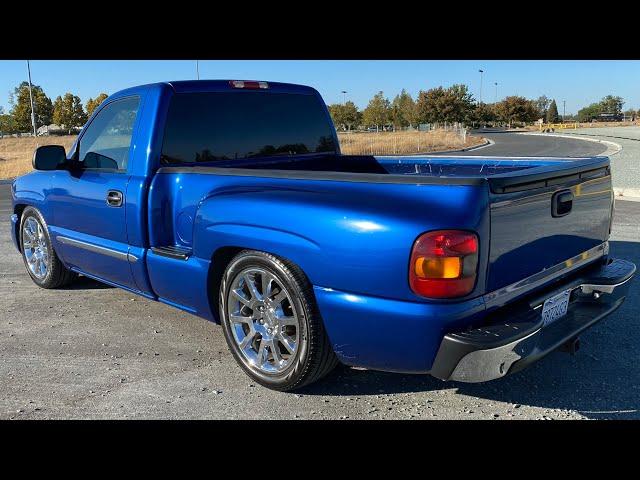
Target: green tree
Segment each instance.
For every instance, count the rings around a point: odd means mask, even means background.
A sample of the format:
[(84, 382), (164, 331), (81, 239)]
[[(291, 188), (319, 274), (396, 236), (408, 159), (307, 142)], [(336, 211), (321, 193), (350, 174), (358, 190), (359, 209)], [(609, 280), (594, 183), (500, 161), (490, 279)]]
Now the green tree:
[(14, 119), (12, 115), (8, 114), (0, 114), (0, 133), (4, 135), (5, 134), (12, 134), (18, 132), (17, 126)]
[(552, 100), (547, 111), (546, 116), (546, 122), (549, 123), (558, 123), (560, 120), (557, 107), (555, 100)]
[(108, 96), (106, 93), (100, 93), (95, 99), (89, 98), (86, 103), (86, 110), (87, 116), (91, 116), (94, 111)]
[(589, 122), (595, 119), (602, 111), (602, 105), (599, 103), (594, 103), (590, 105), (583, 108), (578, 111), (578, 122)]
[(346, 129), (346, 126), (343, 120), (343, 104), (332, 104), (327, 106), (332, 120), (334, 125), (336, 129)]
[(548, 110), (552, 101), (549, 98), (542, 94), (535, 102), (536, 108), (538, 112), (539, 118), (545, 118), (546, 120)]
[(622, 108), (625, 102), (621, 97), (617, 96), (608, 95), (599, 102), (601, 109), (601, 113), (622, 114)]
[(335, 126), (346, 130), (350, 130), (353, 128), (358, 126), (361, 120), (361, 113), (353, 102), (348, 101), (344, 104), (333, 104), (328, 106), (328, 108)]
[(433, 88), (426, 91), (419, 91), (416, 103), (417, 116), (420, 123), (430, 123), (440, 121), (440, 106), (444, 101), (445, 92), (443, 87), (436, 87), (438, 88)]
[(453, 121), (463, 122), (467, 122), (471, 120), (475, 106), (475, 101), (467, 86), (462, 84), (455, 84), (447, 90), (451, 100), (455, 105)]
[[(31, 107), (28, 82), (25, 81), (16, 87), (10, 97), (10, 102), (12, 105), (11, 114), (18, 132), (27, 132), (32, 130), (31, 119)], [(37, 85), (32, 85), (32, 91), (34, 104), (36, 128), (43, 125), (49, 125), (52, 121), (53, 106), (50, 98), (46, 96), (42, 88)]]
[(539, 112), (535, 102), (520, 96), (511, 96), (507, 97), (496, 105), (496, 112), (498, 119), (507, 123), (511, 127), (512, 122), (517, 122), (526, 123), (535, 121), (538, 117)]
[(464, 122), (472, 119), (474, 108), (474, 101), (466, 85), (457, 84), (446, 89), (442, 87), (433, 88), (427, 91), (420, 91), (416, 103), (417, 117), (420, 122), (434, 123), (435, 122)]
[(376, 126), (377, 129), (389, 123), (391, 119), (391, 108), (389, 100), (384, 95), (382, 91), (380, 91), (371, 99), (363, 112), (363, 124), (371, 126)]
[(602, 98), (600, 102), (591, 104), (578, 111), (578, 120), (581, 122), (587, 122), (592, 121), (597, 118), (601, 114), (605, 113), (612, 114), (621, 114), (624, 101), (621, 97), (609, 95), (603, 98)]
[(392, 122), (395, 128), (401, 128), (411, 126), (416, 123), (416, 110), (415, 103), (411, 96), (407, 93), (405, 89), (402, 89), (401, 93), (395, 97), (391, 105), (391, 112)]
[(493, 123), (497, 121), (497, 117), (496, 113), (495, 104), (489, 104), (481, 103), (475, 106), (472, 117), (473, 122), (482, 125)]
[(62, 126), (67, 129), (70, 133), (73, 128), (78, 127), (82, 127), (87, 120), (87, 116), (84, 112), (80, 98), (70, 93), (66, 93), (63, 97), (58, 96), (53, 105), (53, 119), (54, 123)]

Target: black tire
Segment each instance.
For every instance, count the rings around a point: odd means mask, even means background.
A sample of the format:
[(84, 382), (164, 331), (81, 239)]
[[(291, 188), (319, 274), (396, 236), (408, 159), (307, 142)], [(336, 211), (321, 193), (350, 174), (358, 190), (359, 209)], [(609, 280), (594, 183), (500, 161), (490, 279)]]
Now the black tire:
[[(52, 246), (50, 238), (47, 224), (39, 210), (33, 207), (27, 207), (23, 212), (20, 220), (19, 237), (23, 261), (28, 274), (37, 286), (47, 289), (52, 289), (61, 287), (67, 285), (77, 278), (77, 274), (69, 270), (63, 265)], [(39, 278), (33, 273), (29, 266), (24, 246), (24, 226), (29, 218), (33, 218), (42, 228), (45, 246), (48, 254), (47, 271), (45, 277)]]
[[(264, 252), (249, 250), (241, 252), (232, 259), (224, 272), (220, 287), (219, 306), (220, 317), (225, 337), (229, 348), (236, 361), (251, 378), (265, 387), (280, 391), (290, 391), (311, 384), (328, 374), (339, 363), (330, 345), (315, 299), (310, 282), (299, 267), (286, 260)], [(243, 356), (230, 328), (232, 328), (227, 309), (228, 296), (233, 282), (237, 275), (250, 268), (256, 268), (265, 270), (276, 278), (290, 294), (293, 301), (290, 307), (294, 309), (299, 319), (298, 346), (293, 358), (288, 360), (288, 365), (282, 372), (266, 373), (249, 364), (248, 360)]]

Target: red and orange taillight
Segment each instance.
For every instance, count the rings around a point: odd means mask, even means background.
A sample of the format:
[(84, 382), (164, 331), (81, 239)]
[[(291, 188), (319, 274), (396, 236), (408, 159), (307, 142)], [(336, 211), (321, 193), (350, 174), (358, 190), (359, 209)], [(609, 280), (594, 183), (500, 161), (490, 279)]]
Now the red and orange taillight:
[(409, 279), (411, 288), (418, 295), (431, 298), (453, 298), (467, 295), (473, 290), (477, 276), (478, 260), (478, 236), (471, 232), (455, 230), (440, 230), (425, 233), (420, 236), (414, 244), (411, 256)]

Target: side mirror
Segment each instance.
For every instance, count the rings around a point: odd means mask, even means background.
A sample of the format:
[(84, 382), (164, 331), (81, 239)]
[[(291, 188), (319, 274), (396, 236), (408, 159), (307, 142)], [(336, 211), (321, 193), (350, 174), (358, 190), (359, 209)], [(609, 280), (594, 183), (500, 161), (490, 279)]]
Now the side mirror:
[(66, 161), (66, 156), (65, 147), (58, 145), (47, 145), (38, 147), (34, 153), (32, 164), (34, 169), (39, 170), (54, 170), (63, 165)]

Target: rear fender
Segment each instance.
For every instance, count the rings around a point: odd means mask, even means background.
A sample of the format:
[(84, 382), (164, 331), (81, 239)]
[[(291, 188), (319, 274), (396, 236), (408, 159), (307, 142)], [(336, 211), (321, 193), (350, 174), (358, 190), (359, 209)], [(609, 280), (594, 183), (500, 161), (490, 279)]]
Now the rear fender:
[[(298, 234), (266, 226), (248, 225), (221, 222), (212, 224), (200, 229), (196, 225), (196, 231), (194, 235), (194, 256), (201, 258), (212, 259), (216, 251), (225, 247), (231, 247), (260, 250), (289, 260), (300, 266), (305, 271), (305, 266), (309, 267), (307, 260), (312, 255), (316, 260), (324, 255), (319, 245), (313, 241)], [(327, 257), (325, 261), (331, 261)]]
[[(234, 177), (219, 177), (221, 182), (229, 183), (201, 198), (193, 215), (193, 256), (210, 262), (218, 249), (225, 247), (260, 250), (288, 259), (301, 268), (314, 286), (335, 288), (344, 291), (412, 301), (423, 301), (409, 290), (407, 274), (411, 245), (422, 232), (437, 228), (459, 228), (476, 231), (481, 239), (486, 238), (488, 218), (486, 189), (473, 187), (435, 186), (386, 185), (333, 182), (298, 182), (289, 186), (285, 180), (254, 179), (255, 185), (233, 185)], [(481, 259), (487, 259), (486, 242), (481, 242)], [(476, 290), (481, 292), (484, 286), (481, 272)], [(194, 191), (185, 183), (182, 192)], [(485, 270), (481, 263), (480, 272)]]

